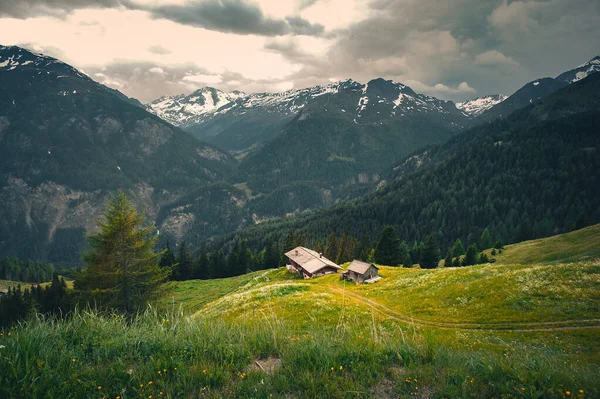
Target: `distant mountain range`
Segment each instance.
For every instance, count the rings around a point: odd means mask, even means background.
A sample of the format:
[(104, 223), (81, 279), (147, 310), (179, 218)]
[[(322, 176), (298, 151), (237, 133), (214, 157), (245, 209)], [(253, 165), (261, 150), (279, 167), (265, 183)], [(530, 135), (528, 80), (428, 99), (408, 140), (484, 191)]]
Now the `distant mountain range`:
[(547, 118), (580, 113), (583, 108), (596, 106), (597, 97), (567, 90), (598, 69), (598, 58), (556, 78), (537, 79), (502, 101), (503, 95), (489, 96), (458, 104), (420, 94), (403, 84), (378, 78), (364, 84), (351, 80), (281, 93), (246, 94), (239, 92), (225, 93), (213, 88), (203, 88), (187, 96), (164, 97), (146, 106), (118, 91), (99, 84), (80, 71), (56, 59), (13, 46), (0, 46), (0, 163), (0, 253), (78, 264), (80, 250), (84, 244), (83, 232), (93, 229), (109, 198), (117, 192), (125, 191), (156, 225), (162, 241), (187, 239), (193, 243), (282, 216), (291, 217), (304, 210), (325, 207), (372, 192), (393, 178), (392, 166), (427, 161), (420, 148), (444, 143), (475, 124), (485, 122), (524, 107), (535, 107), (535, 113), (551, 112), (535, 105), (562, 87), (564, 104), (555, 106), (551, 116), (535, 115)]
[(462, 102), (456, 103), (456, 107), (461, 110), (466, 114), (471, 117), (476, 117), (480, 115), (484, 112), (496, 105), (500, 103), (508, 98), (508, 96), (501, 94), (494, 95), (489, 95), (480, 97), (470, 100)]
[[(239, 92), (225, 93), (217, 89), (209, 87), (202, 88), (187, 96), (183, 95), (164, 97), (147, 104), (148, 110), (175, 125), (183, 128), (201, 139), (231, 151), (241, 151), (251, 149), (277, 136), (283, 129), (285, 124), (289, 122), (311, 103), (323, 96), (329, 102), (337, 101), (339, 93), (350, 91), (363, 92), (363, 96), (358, 97), (355, 105), (346, 104), (344, 111), (359, 124), (366, 113), (376, 105), (386, 103), (391, 106), (384, 114), (378, 107), (379, 115), (375, 118), (369, 117), (369, 120), (383, 123), (392, 118), (409, 118), (417, 114), (444, 113), (458, 118), (449, 122), (461, 126), (465, 119), (452, 103), (416, 93), (408, 87), (398, 83), (393, 83), (404, 90), (393, 94), (385, 93), (386, 98), (369, 97), (372, 93), (365, 93), (372, 82), (364, 85), (351, 79), (326, 85), (288, 91), (280, 93), (266, 93), (246, 94)], [(336, 108), (336, 104), (331, 103), (331, 108)]]

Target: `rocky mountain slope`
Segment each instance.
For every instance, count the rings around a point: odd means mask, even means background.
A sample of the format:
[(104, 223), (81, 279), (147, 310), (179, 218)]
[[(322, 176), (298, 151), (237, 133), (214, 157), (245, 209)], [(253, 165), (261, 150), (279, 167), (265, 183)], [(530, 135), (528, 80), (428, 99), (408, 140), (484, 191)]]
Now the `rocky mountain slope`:
[(384, 225), (392, 224), (400, 237), (410, 243), (423, 239), (433, 232), (444, 253), (458, 237), (465, 242), (473, 242), (486, 227), (496, 237), (507, 243), (564, 232), (573, 226), (600, 223), (600, 193), (598, 184), (600, 164), (600, 74), (591, 74), (586, 78), (574, 83), (507, 117), (466, 130), (443, 144), (424, 148), (407, 157), (381, 178), (386, 180), (377, 191), (353, 201), (340, 203), (330, 208), (299, 215), (284, 222), (266, 223), (247, 229), (243, 235), (260, 249), (266, 236), (283, 237), (291, 230), (323, 242), (331, 232), (346, 234), (357, 239), (366, 238), (375, 241)]
[[(402, 84), (377, 78), (365, 85), (354, 82), (348, 82), (334, 92), (314, 98), (288, 123), (283, 127), (281, 134), (241, 161), (240, 168), (246, 172), (249, 187), (256, 193), (284, 192), (288, 198), (322, 197), (333, 201), (343, 198), (363, 186), (371, 188), (379, 181), (379, 174), (388, 167), (419, 147), (428, 144), (445, 141), (469, 123), (469, 119), (453, 103), (415, 93), (411, 88)], [(282, 213), (286, 204), (280, 201), (269, 206), (258, 206), (265, 211)], [(298, 208), (287, 208), (284, 212), (290, 212)], [(307, 187), (309, 181), (313, 186)]]
[[(446, 102), (430, 97), (417, 94), (408, 88), (406, 95), (387, 98), (384, 102), (381, 98), (370, 98), (366, 93), (368, 85), (364, 85), (351, 79), (322, 86), (291, 90), (280, 93), (258, 93), (246, 95), (239, 92), (225, 93), (216, 89), (207, 87), (199, 90), (187, 96), (164, 97), (148, 104), (148, 110), (170, 122), (185, 129), (200, 138), (229, 151), (244, 151), (266, 142), (278, 136), (284, 127), (312, 102), (319, 101), (321, 97), (327, 98), (328, 103), (335, 102), (343, 98), (337, 95), (348, 90), (365, 93), (362, 103), (355, 106), (346, 106), (346, 112), (359, 122), (367, 108), (372, 109), (374, 105), (386, 102), (393, 105), (393, 112), (379, 113), (378, 122), (383, 122), (396, 116), (407, 118), (416, 114), (421, 114), (427, 110), (428, 114), (446, 112), (457, 118), (448, 123), (461, 124), (465, 118), (457, 113), (453, 103)], [(332, 107), (340, 108), (332, 103)]]
[(471, 117), (475, 117), (479, 115), (508, 98), (508, 96), (501, 94), (497, 94), (495, 95), (490, 95), (478, 97), (467, 101), (456, 103), (456, 107), (464, 112)]
[[(191, 190), (223, 180), (233, 172), (236, 162), (230, 155), (210, 145), (199, 142), (195, 138), (142, 109), (124, 95), (97, 83), (72, 67), (55, 59), (12, 46), (0, 48), (0, 157), (3, 161), (0, 165), (0, 254), (77, 262), (84, 232), (94, 227), (94, 221), (104, 209), (107, 199), (116, 191), (125, 191), (144, 210), (151, 220), (155, 220), (165, 206), (174, 203)], [(211, 197), (210, 205), (221, 207), (224, 220), (210, 224), (205, 233), (222, 233), (237, 227), (242, 218), (237, 212), (239, 205), (231, 191), (233, 187), (219, 186), (218, 194)], [(157, 226), (165, 233), (182, 236), (192, 220), (200, 221), (211, 212), (207, 210), (192, 215), (180, 210), (161, 215), (163, 222)], [(178, 204), (184, 208), (190, 204)]]
[(587, 62), (571, 70), (565, 72), (554, 78), (546, 77), (529, 82), (513, 94), (503, 101), (485, 111), (479, 115), (478, 121), (490, 121), (496, 118), (508, 116), (511, 112), (529, 105), (554, 92), (572, 83), (574, 83), (596, 72), (600, 71), (600, 55)]

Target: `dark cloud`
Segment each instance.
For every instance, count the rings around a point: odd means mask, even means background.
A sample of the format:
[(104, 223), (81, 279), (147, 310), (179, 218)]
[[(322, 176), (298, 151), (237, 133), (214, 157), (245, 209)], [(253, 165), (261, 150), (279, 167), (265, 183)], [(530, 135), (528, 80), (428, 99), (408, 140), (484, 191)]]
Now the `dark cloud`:
[(63, 17), (77, 9), (88, 8), (111, 8), (120, 6), (129, 3), (129, 1), (115, 0), (2, 0), (0, 3), (0, 17), (6, 16), (16, 18), (24, 19), (38, 16), (47, 15), (58, 17)]
[(57, 17), (64, 17), (76, 9), (89, 8), (123, 8), (148, 11), (153, 18), (160, 19), (167, 19), (177, 23), (228, 33), (246, 35), (250, 34), (267, 36), (294, 35), (321, 35), (324, 31), (323, 25), (313, 24), (298, 16), (290, 16), (283, 19), (272, 19), (265, 15), (258, 5), (240, 0), (199, 0), (180, 5), (166, 5), (160, 6), (139, 4), (129, 0), (1, 0), (0, 5), (0, 17), (5, 16), (23, 19), (43, 15), (49, 15)]
[[(440, 2), (413, 0), (398, 1), (390, 0), (375, 0), (370, 3), (371, 12), (369, 17), (335, 33), (336, 42), (325, 57), (326, 63), (319, 59), (307, 58), (302, 69), (292, 77), (296, 86), (323, 83), (323, 79), (351, 77), (363, 82), (376, 77), (383, 77), (413, 84), (415, 89), (447, 99), (462, 100), (474, 95), (472, 87), (480, 95), (494, 93), (510, 94), (527, 82), (539, 77), (556, 75), (592, 58), (600, 52), (600, 0), (543, 0), (511, 1), (451, 0)], [(294, 46), (268, 43), (265, 49), (277, 52), (296, 64), (300, 58)]]
[(324, 26), (319, 24), (312, 24), (308, 21), (300, 17), (293, 16), (291, 17), (287, 17), (286, 20), (292, 33), (299, 35), (318, 36), (324, 33)]
[(232, 33), (245, 35), (250, 34), (269, 36), (277, 36), (290, 34), (309, 35), (318, 35), (324, 32), (324, 27), (318, 24), (314, 25), (299, 17), (289, 17), (284, 20), (278, 20), (267, 17), (257, 5), (239, 0), (211, 0), (191, 3), (183, 5), (171, 5), (156, 7), (151, 7), (147, 9), (154, 18), (163, 18), (179, 23), (227, 33)]

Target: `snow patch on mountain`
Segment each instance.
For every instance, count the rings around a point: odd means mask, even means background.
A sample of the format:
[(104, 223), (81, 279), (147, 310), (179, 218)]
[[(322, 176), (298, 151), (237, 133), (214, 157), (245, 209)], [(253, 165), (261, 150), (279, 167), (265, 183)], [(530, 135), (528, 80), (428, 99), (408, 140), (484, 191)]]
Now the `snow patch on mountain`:
[(563, 73), (556, 78), (556, 79), (564, 82), (569, 84), (574, 83), (580, 80), (585, 78), (593, 73), (600, 72), (600, 56), (597, 56), (589, 61), (569, 71)]
[(508, 96), (501, 94), (491, 95), (479, 97), (468, 101), (456, 103), (456, 107), (461, 110), (466, 114), (471, 117), (475, 117), (481, 114), (492, 107), (508, 98)]

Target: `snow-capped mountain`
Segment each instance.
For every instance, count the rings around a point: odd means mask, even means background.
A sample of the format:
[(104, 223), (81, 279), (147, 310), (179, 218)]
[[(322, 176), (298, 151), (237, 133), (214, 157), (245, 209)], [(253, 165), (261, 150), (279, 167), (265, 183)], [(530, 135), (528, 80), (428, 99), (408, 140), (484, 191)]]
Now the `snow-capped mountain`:
[[(387, 118), (404, 118), (419, 114), (461, 114), (460, 118), (464, 118), (464, 114), (456, 109), (454, 103), (416, 93), (411, 88), (400, 83), (376, 79), (365, 85), (348, 78), (348, 80), (301, 89), (295, 89), (279, 93), (262, 93), (246, 94), (238, 92), (226, 93), (214, 88), (206, 87), (186, 96), (163, 97), (148, 104), (148, 110), (175, 125), (184, 128), (198, 137), (228, 150), (238, 151), (250, 148), (273, 138), (279, 134), (284, 125), (310, 104), (320, 98), (328, 98), (331, 105), (328, 109), (338, 109), (350, 116), (355, 124), (368, 123), (384, 123)], [(355, 105), (344, 104), (348, 96), (357, 97)], [(449, 123), (458, 123), (455, 119)]]
[[(243, 217), (238, 205), (229, 193), (238, 191), (222, 183), (233, 171), (237, 164), (232, 157), (211, 145), (201, 142), (135, 104), (122, 94), (94, 81), (82, 72), (58, 60), (14, 46), (0, 48), (0, 180), (0, 252), (5, 256), (34, 256), (54, 261), (79, 263), (79, 250), (83, 244), (83, 231), (96, 227), (94, 221), (105, 209), (107, 199), (120, 190), (135, 200), (137, 204), (161, 230), (161, 236), (181, 236), (193, 228), (192, 221), (210, 224), (209, 228), (220, 228), (219, 234), (237, 229)], [(219, 189), (200, 200), (204, 192), (186, 202), (180, 198), (190, 197), (194, 190), (218, 182)], [(204, 207), (182, 212), (176, 211), (201, 203)], [(213, 209), (219, 209), (219, 215), (212, 214)]]
[(467, 101), (456, 103), (456, 107), (464, 112), (471, 117), (475, 117), (481, 114), (492, 107), (508, 98), (508, 96), (501, 94), (497, 94), (493, 95), (490, 95), (478, 97)]
[(555, 78), (568, 84), (573, 83), (585, 78), (592, 73), (600, 72), (600, 56), (597, 56), (589, 61), (569, 71), (563, 73)]

